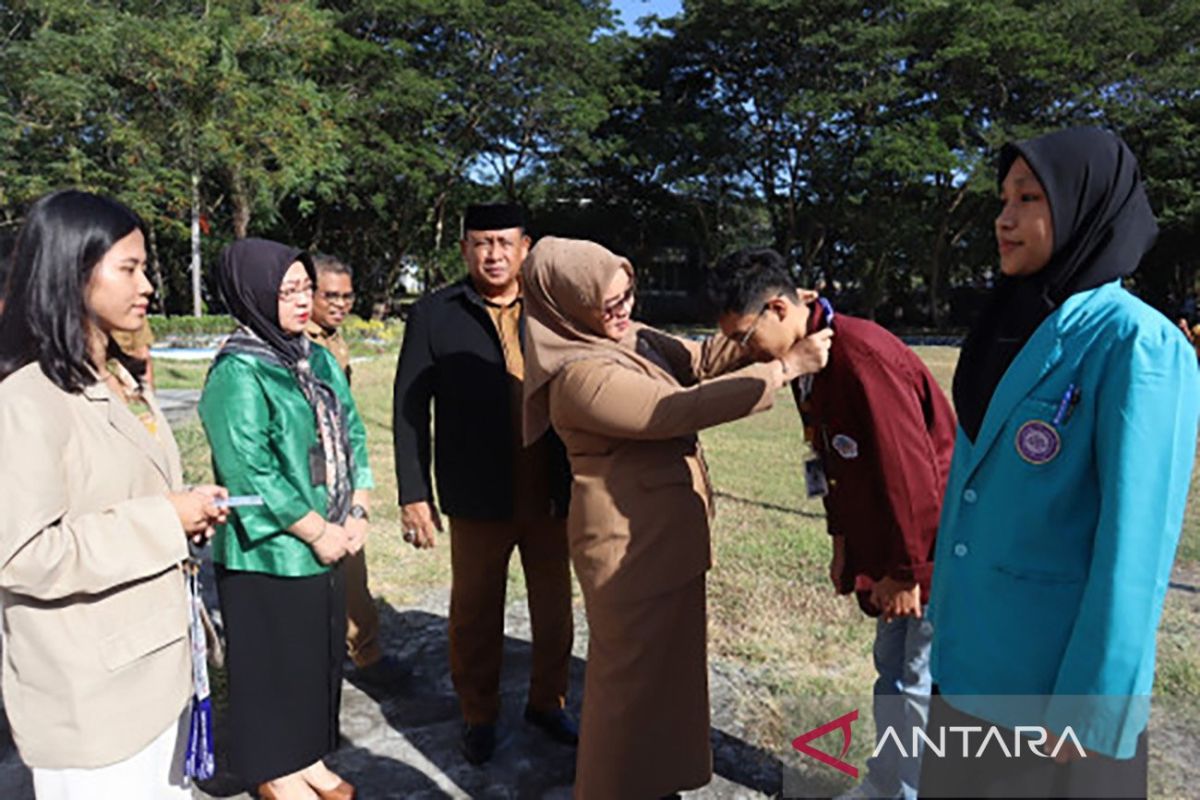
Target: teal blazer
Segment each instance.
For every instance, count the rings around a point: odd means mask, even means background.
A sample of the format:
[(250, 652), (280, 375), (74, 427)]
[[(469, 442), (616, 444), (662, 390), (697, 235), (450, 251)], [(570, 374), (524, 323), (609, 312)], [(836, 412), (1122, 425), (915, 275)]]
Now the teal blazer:
[[(231, 569), (266, 573), (287, 577), (306, 577), (327, 571), (308, 545), (285, 530), (312, 510), (325, 517), (327, 508), (326, 487), (312, 485), (307, 454), (318, 438), (312, 409), (290, 371), (247, 354), (221, 356), (209, 373), (198, 409), (210, 444), (216, 480), (234, 495), (261, 494), (265, 503), (259, 507), (243, 507), (232, 510), (228, 524), (219, 527), (212, 543), (214, 561)], [(326, 348), (313, 345), (309, 360), (314, 375), (332, 386), (345, 408), (352, 451), (354, 489), (366, 489), (374, 486), (367, 457), (366, 436), (343, 371)]]
[[(931, 666), (934, 682), (953, 707), (1005, 726), (1044, 725), (1059, 734), (1069, 725), (1085, 748), (1120, 758), (1131, 757), (1147, 720), (1154, 675), (1156, 631), (1181, 528), (1195, 454), (1200, 391), (1195, 350), (1167, 319), (1114, 283), (1071, 296), (1032, 335), (997, 386), (974, 444), (959, 428), (939, 530), (929, 613), (935, 630)], [(1057, 417), (1058, 446), (1037, 421), (1051, 425)]]

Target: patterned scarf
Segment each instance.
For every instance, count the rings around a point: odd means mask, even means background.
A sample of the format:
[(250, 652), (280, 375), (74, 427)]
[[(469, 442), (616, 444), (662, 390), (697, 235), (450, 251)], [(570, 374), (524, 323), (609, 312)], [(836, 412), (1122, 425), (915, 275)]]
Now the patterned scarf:
[(309, 361), (310, 344), (305, 337), (299, 337), (304, 356), (291, 365), (287, 364), (271, 346), (246, 326), (240, 326), (226, 341), (214, 360), (214, 366), (223, 356), (236, 354), (253, 356), (273, 365), (284, 367), (293, 375), (314, 413), (314, 420), (325, 459), (326, 486), (328, 493), (327, 519), (337, 524), (343, 524), (350, 508), (353, 489), (353, 465), (345, 412), (340, 400), (331, 386), (313, 375)]

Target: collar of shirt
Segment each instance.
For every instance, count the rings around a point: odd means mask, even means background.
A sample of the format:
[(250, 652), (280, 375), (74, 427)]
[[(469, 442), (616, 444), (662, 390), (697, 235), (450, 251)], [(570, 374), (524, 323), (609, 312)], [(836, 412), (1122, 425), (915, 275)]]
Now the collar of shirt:
[(326, 340), (335, 338), (339, 333), (338, 329), (328, 330), (314, 321), (310, 319), (306, 327), (306, 334), (311, 338), (318, 340)]

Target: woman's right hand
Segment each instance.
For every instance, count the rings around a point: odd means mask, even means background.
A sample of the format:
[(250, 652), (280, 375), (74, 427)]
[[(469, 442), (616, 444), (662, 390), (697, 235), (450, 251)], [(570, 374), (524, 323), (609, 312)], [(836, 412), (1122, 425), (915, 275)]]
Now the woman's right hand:
[(792, 347), (780, 360), (783, 367), (785, 381), (789, 381), (802, 375), (817, 373), (827, 365), (834, 332), (829, 327), (815, 332), (796, 342)]
[(322, 564), (327, 566), (336, 563), (349, 554), (351, 541), (348, 533), (344, 527), (331, 522), (327, 522), (321, 535), (309, 544), (317, 558)]
[(228, 513), (227, 509), (217, 507), (214, 502), (216, 498), (229, 496), (227, 490), (223, 487), (211, 485), (196, 486), (184, 492), (171, 492), (166, 496), (173, 506), (186, 536), (199, 544), (211, 538), (215, 530), (215, 526), (226, 522)]

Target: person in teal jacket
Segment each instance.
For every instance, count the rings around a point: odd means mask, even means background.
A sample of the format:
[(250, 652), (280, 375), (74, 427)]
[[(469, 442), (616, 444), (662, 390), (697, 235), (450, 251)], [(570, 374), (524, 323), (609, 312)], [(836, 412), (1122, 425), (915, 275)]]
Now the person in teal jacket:
[[(952, 387), (960, 424), (939, 529), (929, 613), (934, 629), (931, 669), (937, 693), (927, 732), (934, 742), (950, 726), (980, 726), (964, 757), (960, 738), (951, 738), (943, 758), (925, 756), (920, 792), (923, 797), (1146, 796), (1146, 724), (1155, 665), (1155, 634), (1180, 533), (1196, 447), (1200, 381), (1192, 348), (1169, 320), (1122, 288), (1120, 279), (1133, 273), (1158, 233), (1134, 156), (1120, 138), (1099, 128), (1064, 130), (1003, 148), (999, 168), (1002, 209), (995, 222), (1001, 274), (986, 308), (964, 344)], [(1011, 756), (994, 743), (981, 748), (991, 726), (996, 726)]]
[(345, 376), (333, 355), (302, 335), (310, 314), (315, 273), (308, 253), (273, 242), (249, 238), (230, 245), (223, 253), (218, 277), (224, 300), (241, 327), (222, 345), (208, 376), (198, 409), (212, 450), (214, 470), (233, 496), (252, 495), (254, 504), (238, 507), (213, 539), (213, 556), (227, 641), (230, 728), (229, 759), (231, 770), (265, 797), (351, 797), (354, 789), (324, 765), (323, 756), (337, 748), (341, 666), (345, 648), (345, 609), (340, 560), (363, 548), (369, 515), (367, 490), (373, 486), (363, 427)]

